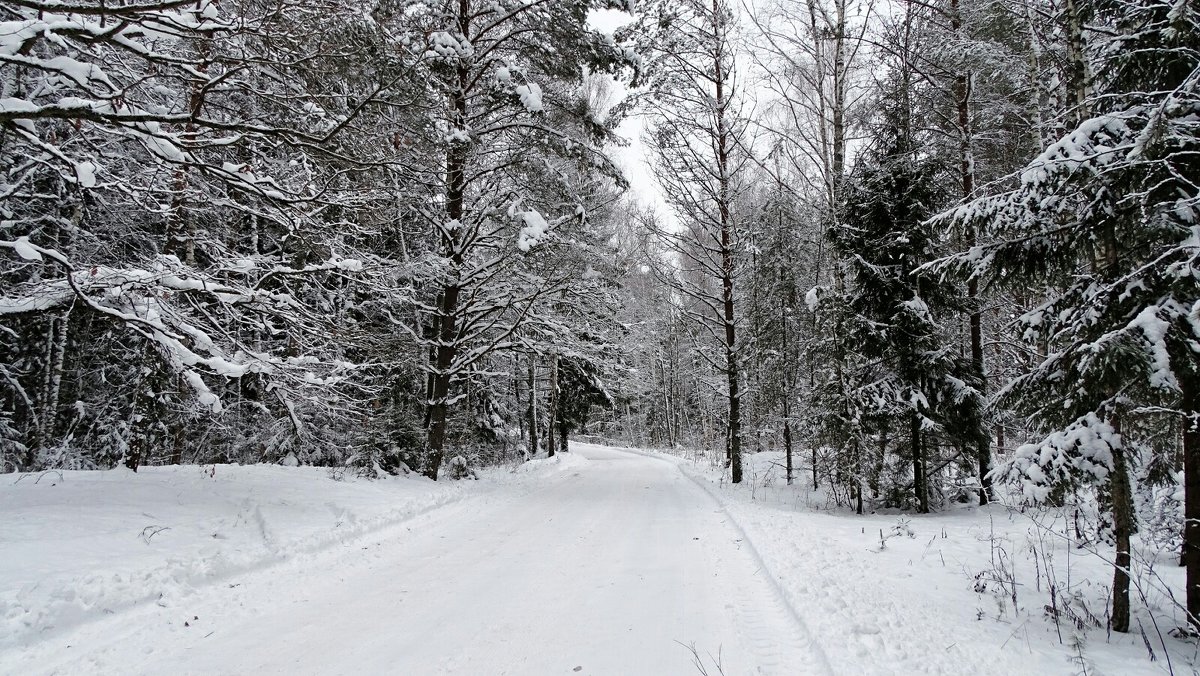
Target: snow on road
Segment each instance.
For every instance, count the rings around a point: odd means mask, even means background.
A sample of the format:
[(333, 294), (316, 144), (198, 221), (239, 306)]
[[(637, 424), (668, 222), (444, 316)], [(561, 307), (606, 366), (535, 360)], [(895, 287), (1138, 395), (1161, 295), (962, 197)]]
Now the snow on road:
[(700, 674), (693, 664), (692, 645), (714, 675), (718, 659), (725, 674), (831, 674), (822, 649), (812, 643), (803, 622), (778, 592), (754, 550), (717, 501), (669, 461), (577, 443), (566, 471), (532, 476), (440, 508), (400, 525), (334, 548), (229, 579), (163, 605), (148, 603), (0, 653), (0, 673), (348, 674)]

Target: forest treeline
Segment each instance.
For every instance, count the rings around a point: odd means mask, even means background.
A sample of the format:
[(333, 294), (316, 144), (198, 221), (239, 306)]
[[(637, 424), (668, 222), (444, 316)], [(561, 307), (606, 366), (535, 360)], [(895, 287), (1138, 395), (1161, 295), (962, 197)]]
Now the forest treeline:
[[(436, 477), (445, 453), (493, 455), (516, 447), (509, 434), (522, 416), (526, 371), (534, 378), (536, 413), (577, 424), (579, 402), (603, 394), (599, 371), (620, 339), (616, 290), (623, 261), (609, 224), (624, 181), (603, 150), (620, 115), (611, 115), (611, 75), (629, 67), (633, 54), (585, 25), (590, 2), (227, 2), (47, 3), (4, 1), (0, 48), (4, 93), (0, 100), (3, 234), (0, 438), (6, 470), (225, 461), (291, 461), (395, 470), (403, 465)], [(579, 392), (558, 412), (545, 414), (546, 391)]]
[[(0, 465), (7, 471), (173, 463), (281, 461), (428, 474), (568, 447), (573, 432), (643, 445), (724, 448), (732, 481), (741, 482), (743, 453), (783, 450), (787, 482), (808, 481), (840, 506), (930, 511), (1011, 491), (1019, 500), (1068, 508), (1078, 540), (1115, 544), (1112, 628), (1127, 632), (1131, 536), (1177, 550), (1188, 570), (1187, 610), (1200, 613), (1200, 142), (1200, 12), (1191, 0), (698, 1), (394, 0), (203, 0), (109, 3), (0, 0)], [(641, 121), (648, 162), (666, 210), (639, 204), (611, 157), (626, 119)], [(588, 21), (597, 9), (631, 13), (612, 36)]]

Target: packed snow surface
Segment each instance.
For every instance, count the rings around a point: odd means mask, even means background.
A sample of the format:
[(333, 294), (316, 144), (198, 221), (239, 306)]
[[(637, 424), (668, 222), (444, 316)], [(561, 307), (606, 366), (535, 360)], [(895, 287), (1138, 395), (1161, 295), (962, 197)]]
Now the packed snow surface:
[[(409, 477), (365, 481), (304, 467), (178, 467), (27, 475), (0, 485), (0, 674), (697, 674), (697, 657), (709, 673), (739, 674), (1075, 674), (1166, 674), (1165, 660), (1149, 661), (1140, 636), (1106, 637), (1102, 630), (1087, 633), (1079, 647), (1059, 642), (1041, 612), (1034, 579), (1021, 579), (1020, 609), (1002, 608), (993, 586), (981, 591), (979, 574), (996, 555), (997, 532), (1011, 557), (1019, 557), (1018, 526), (998, 510), (971, 510), (904, 521), (893, 515), (858, 516), (821, 510), (814, 493), (781, 485), (776, 453), (748, 456), (746, 483), (734, 488), (721, 481), (719, 468), (644, 452), (573, 443), (571, 453), (480, 473), (481, 481), (435, 482)], [(1177, 669), (1186, 667), (1186, 643), (1168, 638)], [(1103, 563), (1093, 567), (1102, 584)]]

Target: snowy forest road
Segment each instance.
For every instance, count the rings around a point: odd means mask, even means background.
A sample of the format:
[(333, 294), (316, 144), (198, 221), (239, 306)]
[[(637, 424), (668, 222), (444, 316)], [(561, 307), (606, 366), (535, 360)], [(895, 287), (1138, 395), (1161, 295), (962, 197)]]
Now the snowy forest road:
[(519, 484), (439, 509), (402, 536), (377, 537), (354, 543), (361, 556), (341, 557), (338, 565), (311, 566), (288, 581), (263, 574), (212, 590), (212, 597), (186, 608), (198, 618), (189, 630), (127, 629), (136, 640), (110, 638), (104, 648), (61, 665), (64, 672), (232, 674), (643, 674), (656, 676), (698, 674), (689, 646), (693, 645), (714, 675), (713, 659), (720, 659), (724, 675), (830, 673), (824, 654), (809, 642), (802, 624), (783, 601), (740, 532), (712, 497), (671, 463), (661, 459), (578, 443), (571, 451), (587, 459), (557, 476)]

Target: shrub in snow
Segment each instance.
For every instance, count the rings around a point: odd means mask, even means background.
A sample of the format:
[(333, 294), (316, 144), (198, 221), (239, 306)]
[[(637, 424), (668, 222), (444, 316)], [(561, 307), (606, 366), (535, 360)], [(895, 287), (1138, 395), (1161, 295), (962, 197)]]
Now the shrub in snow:
[(445, 472), (448, 477), (455, 480), (468, 479), (478, 479), (478, 476), (470, 466), (467, 459), (462, 455), (456, 455), (449, 460), (446, 465)]

